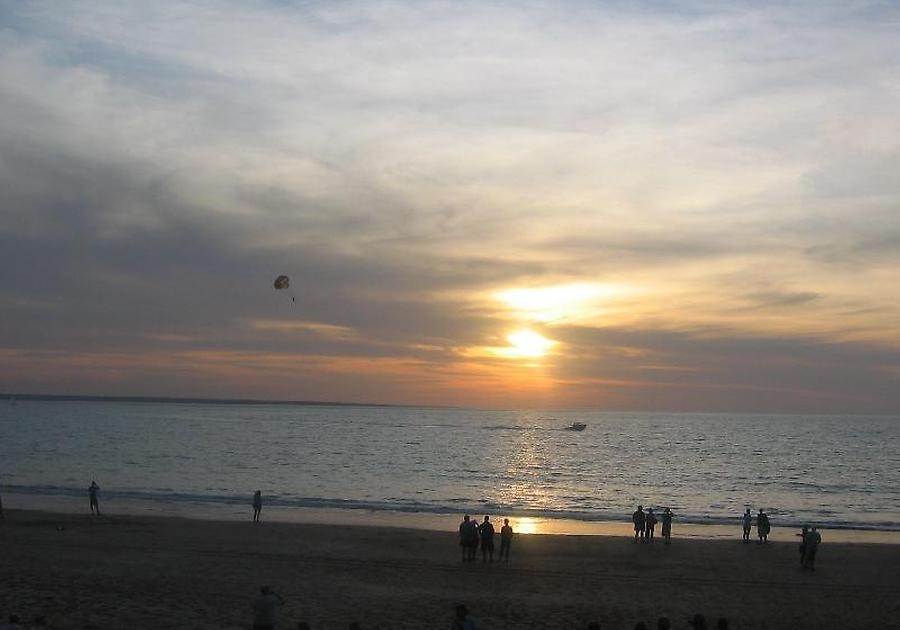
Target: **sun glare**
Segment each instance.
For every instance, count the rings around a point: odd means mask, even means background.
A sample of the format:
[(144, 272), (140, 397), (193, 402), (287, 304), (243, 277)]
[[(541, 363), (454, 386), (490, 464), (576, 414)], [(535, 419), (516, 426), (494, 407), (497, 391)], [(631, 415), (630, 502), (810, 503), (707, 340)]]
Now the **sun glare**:
[(557, 343), (532, 331), (526, 330), (521, 330), (508, 335), (507, 340), (510, 345), (508, 349), (507, 356), (521, 357), (539, 357), (544, 355)]
[(531, 320), (545, 323), (559, 320), (579, 318), (589, 316), (596, 306), (591, 303), (601, 298), (616, 295), (620, 291), (612, 286), (593, 283), (577, 283), (573, 284), (534, 288), (510, 289), (496, 293), (495, 297), (512, 309), (518, 311)]

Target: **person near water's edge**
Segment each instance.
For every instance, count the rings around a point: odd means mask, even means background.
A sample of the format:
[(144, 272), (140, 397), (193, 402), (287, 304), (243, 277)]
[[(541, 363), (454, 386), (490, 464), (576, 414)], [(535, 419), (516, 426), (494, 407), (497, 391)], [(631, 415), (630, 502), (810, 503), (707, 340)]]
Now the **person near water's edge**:
[(743, 542), (748, 543), (750, 539), (750, 534), (752, 526), (752, 517), (750, 508), (746, 508), (745, 512), (742, 517), (743, 535)]
[(511, 543), (513, 535), (513, 530), (509, 523), (509, 519), (504, 519), (504, 524), (501, 530), (500, 556), (499, 557), (507, 562), (509, 561), (509, 555)]
[(254, 513), (253, 516), (253, 522), (259, 522), (262, 505), (261, 491), (258, 490), (254, 492), (252, 504)]
[(485, 514), (483, 523), (479, 527), (479, 535), (481, 543), (481, 547), (483, 562), (487, 561), (489, 557), (491, 563), (493, 562), (494, 548), (494, 537), (495, 531), (493, 526), (489, 520), (489, 516)]
[(634, 542), (637, 543), (639, 539), (643, 542), (645, 535), (645, 528), (646, 516), (641, 505), (639, 505), (637, 509), (633, 514), (632, 519), (634, 526)]
[(673, 517), (671, 510), (667, 507), (664, 511), (662, 518), (662, 535), (666, 545), (670, 544), (671, 533), (671, 529)]
[(652, 508), (648, 508), (648, 511), (645, 517), (645, 538), (647, 542), (651, 543), (653, 542), (655, 527), (658, 521), (654, 513)]
[(478, 527), (476, 522), (470, 519), (470, 515), (466, 514), (463, 521), (459, 527), (460, 543), (463, 561), (474, 561), (476, 554), (479, 540), (478, 535)]
[(821, 543), (821, 536), (817, 530), (817, 527), (813, 526), (809, 532), (807, 533), (803, 558), (802, 565), (804, 569), (815, 571), (815, 561), (818, 548)]
[(88, 489), (89, 493), (89, 498), (91, 513), (94, 514), (100, 515), (100, 512), (98, 500), (98, 492), (100, 488), (96, 481), (92, 480), (91, 484)]
[(771, 530), (770, 523), (767, 514), (760, 508), (757, 518), (757, 531), (760, 544), (767, 542), (767, 538)]

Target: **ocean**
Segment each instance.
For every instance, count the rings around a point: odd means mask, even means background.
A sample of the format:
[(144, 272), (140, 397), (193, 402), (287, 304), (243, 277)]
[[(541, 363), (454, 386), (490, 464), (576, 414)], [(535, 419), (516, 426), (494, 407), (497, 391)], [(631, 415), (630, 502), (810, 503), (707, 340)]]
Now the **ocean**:
[[(247, 505), (254, 490), (261, 489), (267, 506), (437, 514), (478, 514), (586, 521), (627, 520), (637, 504), (674, 510), (679, 523), (734, 523), (746, 507), (766, 509), (778, 525), (816, 524), (821, 527), (900, 531), (900, 417), (665, 413), (506, 411), (425, 408), (138, 402), (26, 401), (0, 402), (0, 489), (8, 508), (14, 495), (45, 497), (83, 497), (92, 478), (102, 486), (102, 502), (140, 499), (197, 505)], [(582, 433), (564, 430), (575, 421), (588, 424)]]

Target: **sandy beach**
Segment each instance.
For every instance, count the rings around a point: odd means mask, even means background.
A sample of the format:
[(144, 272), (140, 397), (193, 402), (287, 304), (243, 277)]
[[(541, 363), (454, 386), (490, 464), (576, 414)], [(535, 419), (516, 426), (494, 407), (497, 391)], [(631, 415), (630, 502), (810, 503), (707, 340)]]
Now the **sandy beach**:
[(366, 628), (448, 628), (453, 603), (465, 601), (482, 628), (582, 628), (595, 619), (605, 628), (632, 628), (637, 621), (654, 622), (661, 614), (671, 617), (675, 628), (685, 628), (688, 617), (699, 611), (712, 620), (726, 615), (734, 628), (898, 628), (900, 545), (828, 543), (827, 532), (815, 574), (800, 571), (796, 543), (741, 544), (738, 531), (734, 540), (674, 540), (672, 545), (636, 545), (623, 536), (518, 535), (510, 564), (461, 563), (455, 533), (380, 527), (210, 521), (145, 516), (92, 516), (8, 510), (0, 526), (0, 615), (18, 614), (25, 622), (43, 614), (55, 628), (250, 628), (250, 604), (260, 584), (268, 584), (285, 598), (279, 628), (292, 628), (303, 619), (314, 629), (342, 629), (357, 620)]

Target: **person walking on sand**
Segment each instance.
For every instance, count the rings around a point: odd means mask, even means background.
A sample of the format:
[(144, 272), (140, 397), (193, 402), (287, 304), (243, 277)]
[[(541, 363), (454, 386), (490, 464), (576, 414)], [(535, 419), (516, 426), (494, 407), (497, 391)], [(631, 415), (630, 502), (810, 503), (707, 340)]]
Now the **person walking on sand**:
[(488, 557), (492, 563), (493, 561), (494, 549), (494, 537), (495, 531), (493, 525), (489, 521), (489, 516), (485, 514), (483, 523), (479, 527), (479, 532), (483, 562), (487, 561)]
[(767, 542), (767, 537), (771, 529), (768, 517), (764, 511), (760, 508), (757, 518), (757, 531), (760, 544)]
[(90, 508), (92, 514), (100, 515), (100, 512), (98, 500), (98, 492), (100, 488), (96, 481), (92, 480), (91, 484), (88, 489), (89, 495)]
[(637, 543), (639, 539), (643, 542), (645, 535), (645, 529), (646, 517), (642, 505), (639, 505), (637, 509), (633, 514), (632, 519), (634, 527), (634, 542)]
[(670, 544), (672, 520), (673, 520), (673, 515), (670, 508), (666, 507), (662, 515), (662, 535), (664, 539), (666, 546)]
[(652, 508), (648, 508), (645, 520), (645, 537), (648, 543), (652, 543), (653, 542), (655, 527), (658, 521), (654, 513)]
[(258, 490), (254, 493), (252, 502), (253, 510), (253, 522), (257, 524), (260, 520), (260, 516), (262, 505), (261, 491)]
[(511, 543), (513, 535), (513, 530), (509, 523), (509, 519), (504, 519), (504, 524), (501, 529), (500, 538), (500, 548), (499, 559), (504, 559), (507, 563), (509, 560), (509, 555)]
[(752, 517), (751, 513), (750, 508), (746, 508), (745, 512), (742, 517), (743, 533), (743, 542), (747, 544), (750, 540), (750, 534), (752, 527)]
[(815, 570), (815, 562), (817, 551), (822, 539), (815, 526), (807, 533), (802, 564), (804, 569)]
[(262, 586), (260, 589), (260, 594), (251, 605), (253, 612), (253, 630), (274, 630), (276, 624), (279, 608), (284, 605), (284, 600), (268, 586)]

